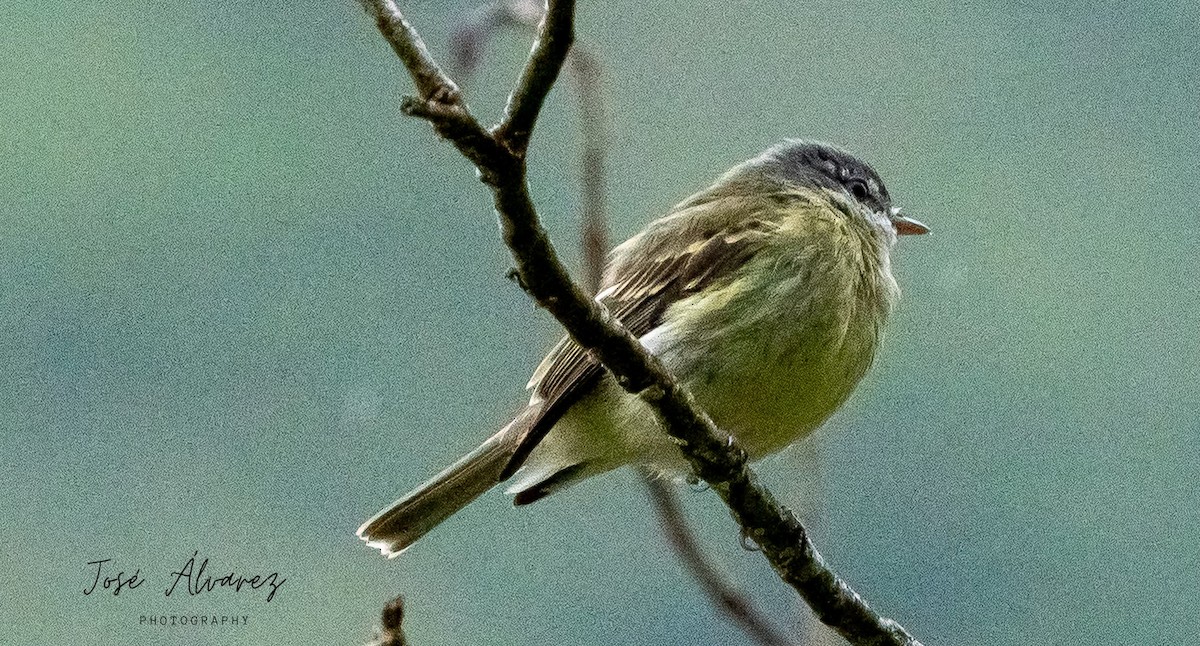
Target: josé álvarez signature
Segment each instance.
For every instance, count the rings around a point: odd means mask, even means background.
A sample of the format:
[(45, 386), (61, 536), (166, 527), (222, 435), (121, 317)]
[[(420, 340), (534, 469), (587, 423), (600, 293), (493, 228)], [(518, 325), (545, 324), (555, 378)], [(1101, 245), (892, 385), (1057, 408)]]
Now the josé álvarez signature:
[[(249, 575), (232, 572), (219, 572), (216, 576), (208, 572), (209, 558), (200, 559), (197, 550), (179, 569), (170, 573), (169, 586), (164, 589), (164, 596), (169, 597), (178, 592), (194, 596), (224, 588), (236, 593), (253, 593), (261, 590), (266, 593), (265, 601), (270, 602), (286, 580), (277, 572)], [(141, 576), (140, 566), (131, 575), (120, 569), (113, 574), (114, 566), (111, 559), (99, 559), (86, 563), (90, 568), (94, 568), (93, 579), (88, 587), (83, 590), (84, 595), (90, 595), (100, 589), (109, 591), (116, 597), (123, 591), (135, 590), (145, 583), (146, 579)]]

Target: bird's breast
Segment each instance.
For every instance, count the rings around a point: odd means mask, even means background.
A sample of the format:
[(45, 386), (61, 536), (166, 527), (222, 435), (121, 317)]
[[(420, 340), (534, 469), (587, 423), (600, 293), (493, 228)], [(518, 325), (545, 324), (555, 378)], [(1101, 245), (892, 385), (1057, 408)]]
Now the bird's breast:
[(885, 266), (880, 272), (850, 262), (821, 267), (822, 274), (757, 275), (750, 272), (725, 288), (682, 302), (670, 314), (667, 323), (643, 340), (683, 381), (720, 427), (736, 436), (754, 459), (777, 451), (817, 429), (849, 396), (874, 359), (884, 321), (896, 297), (895, 283)]

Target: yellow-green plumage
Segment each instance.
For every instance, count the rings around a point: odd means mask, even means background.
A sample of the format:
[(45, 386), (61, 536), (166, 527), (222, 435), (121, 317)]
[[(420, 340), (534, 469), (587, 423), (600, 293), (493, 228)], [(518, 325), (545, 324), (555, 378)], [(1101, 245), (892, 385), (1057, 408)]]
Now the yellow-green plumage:
[[(754, 459), (775, 452), (811, 432), (843, 403), (872, 362), (885, 319), (899, 295), (884, 249), (895, 238), (868, 229), (866, 217), (851, 218), (830, 203), (841, 196), (812, 190), (752, 198), (721, 198), (674, 213), (673, 220), (634, 238), (616, 250), (610, 277), (628, 274), (630, 269), (696, 246), (686, 241), (719, 221), (728, 226), (751, 213), (767, 226), (755, 231), (754, 256), (729, 277), (668, 307), (663, 323), (641, 338), (644, 345), (662, 359), (721, 428), (734, 435)], [(658, 427), (654, 413), (640, 400), (625, 393), (608, 377), (587, 399), (572, 407), (530, 456), (509, 491), (515, 493), (536, 485), (543, 477), (580, 462), (589, 465), (577, 480), (633, 461), (683, 475), (687, 468), (678, 450)]]
[[(899, 216), (877, 176), (864, 164), (830, 146), (791, 141), (737, 167), (614, 250), (598, 299), (679, 377), (718, 426), (734, 435), (754, 459), (775, 452), (812, 432), (844, 402), (873, 361), (887, 316), (900, 295), (888, 259), (898, 232), (924, 232), (924, 226)], [(666, 473), (685, 474), (687, 468), (677, 448), (660, 429), (655, 415), (641, 400), (623, 391), (583, 350), (566, 339), (550, 352), (528, 384), (533, 394), (526, 410), (475, 452), (362, 525), (358, 535), (393, 556), (480, 493), (516, 472), (509, 490), (520, 504), (531, 502), (588, 477), (630, 463), (645, 464)]]

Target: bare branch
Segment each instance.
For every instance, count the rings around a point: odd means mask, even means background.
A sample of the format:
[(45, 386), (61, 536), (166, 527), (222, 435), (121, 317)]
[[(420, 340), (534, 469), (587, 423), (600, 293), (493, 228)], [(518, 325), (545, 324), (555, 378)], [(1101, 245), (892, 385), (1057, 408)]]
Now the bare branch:
[(726, 502), (744, 535), (755, 541), (778, 575), (800, 593), (819, 618), (856, 645), (919, 645), (897, 622), (879, 616), (843, 581), (832, 572), (809, 541), (802, 525), (763, 488), (747, 464), (747, 455), (732, 437), (720, 430), (656, 359), (598, 303), (571, 281), (540, 224), (525, 181), (524, 148), (543, 101), (567, 55), (572, 39), (573, 1), (552, 2), (540, 36), (512, 99), (504, 125), (494, 136), (480, 129), (457, 95), (443, 96), (429, 84), (432, 69), (441, 88), (443, 75), (391, 0), (367, 0), (367, 7), (413, 77), (425, 103), (408, 106), (411, 113), (429, 121), (477, 166), (483, 179), (491, 188), (504, 239), (512, 253), (521, 279), (529, 294), (556, 317), (575, 341), (592, 352), (627, 391), (642, 397), (659, 415), (668, 434), (675, 439), (694, 471)]
[(555, 82), (574, 40), (574, 0), (548, 0), (547, 7), (529, 58), (515, 89), (509, 98), (505, 117), (497, 130), (497, 138), (507, 142), (514, 151), (523, 156), (545, 98)]
[(403, 16), (393, 0), (362, 0), (363, 6), (375, 20), (378, 28), (410, 73), (417, 91), (422, 99), (428, 100), (435, 96), (440, 96), (443, 102), (457, 102), (459, 98), (459, 89), (433, 59), (419, 34)]

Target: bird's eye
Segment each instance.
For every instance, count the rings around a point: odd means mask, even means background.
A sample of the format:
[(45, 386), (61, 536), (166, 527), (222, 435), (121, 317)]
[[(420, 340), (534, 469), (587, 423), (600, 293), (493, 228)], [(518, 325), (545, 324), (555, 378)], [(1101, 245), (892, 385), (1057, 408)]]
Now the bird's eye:
[(870, 192), (865, 182), (858, 180), (852, 180), (846, 185), (851, 194), (857, 199), (861, 201), (865, 201), (870, 197)]

